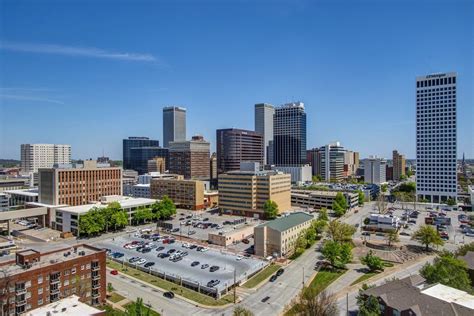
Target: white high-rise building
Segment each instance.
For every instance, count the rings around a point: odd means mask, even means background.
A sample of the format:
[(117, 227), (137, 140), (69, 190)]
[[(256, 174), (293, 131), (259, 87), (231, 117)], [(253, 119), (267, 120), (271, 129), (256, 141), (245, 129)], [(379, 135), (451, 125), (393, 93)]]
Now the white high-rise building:
[(380, 185), (381, 184), (386, 183), (386, 166), (387, 162), (383, 158), (379, 158), (374, 156), (370, 156), (369, 158), (364, 160), (364, 181), (367, 183)]
[(269, 165), (273, 164), (273, 124), (275, 109), (271, 104), (262, 103), (255, 105), (255, 131), (263, 135), (264, 147), (264, 162)]
[(456, 165), (457, 143), (456, 102), (456, 73), (443, 73), (416, 77), (416, 109), (417, 126), (416, 153), (417, 157), (416, 184), (417, 195), (418, 199), (425, 199), (434, 203), (445, 201), (450, 198), (457, 199), (457, 184)]
[(71, 164), (71, 145), (45, 144), (21, 144), (21, 166), (22, 172), (27, 173), (32, 172), (34, 173), (38, 171), (38, 168), (52, 168), (54, 164)]

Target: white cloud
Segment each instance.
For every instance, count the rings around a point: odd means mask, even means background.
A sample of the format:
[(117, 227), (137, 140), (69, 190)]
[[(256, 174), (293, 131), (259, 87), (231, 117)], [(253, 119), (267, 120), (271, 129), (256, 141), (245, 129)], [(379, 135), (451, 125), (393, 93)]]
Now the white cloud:
[(11, 100), (27, 101), (44, 102), (58, 104), (65, 104), (65, 103), (59, 100), (52, 99), (48, 98), (39, 97), (27, 95), (6, 94), (0, 94), (0, 99)]

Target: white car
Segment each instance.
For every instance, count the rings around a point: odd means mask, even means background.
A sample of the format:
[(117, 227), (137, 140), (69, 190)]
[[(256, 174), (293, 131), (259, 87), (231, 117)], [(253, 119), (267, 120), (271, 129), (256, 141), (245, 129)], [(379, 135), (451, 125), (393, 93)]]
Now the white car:
[(464, 234), (469, 237), (474, 237), (474, 231), (469, 231)]
[(236, 257), (237, 262), (238, 261), (239, 261), (243, 259), (243, 256), (239, 255)]
[(147, 260), (142, 258), (143, 259), (138, 260), (136, 263), (139, 265), (141, 265), (147, 262)]
[(209, 248), (207, 247), (205, 247), (201, 249), (201, 252), (205, 252), (209, 250)]
[(187, 248), (191, 247), (190, 246), (190, 244), (188, 243), (184, 243), (183, 242), (182, 247)]

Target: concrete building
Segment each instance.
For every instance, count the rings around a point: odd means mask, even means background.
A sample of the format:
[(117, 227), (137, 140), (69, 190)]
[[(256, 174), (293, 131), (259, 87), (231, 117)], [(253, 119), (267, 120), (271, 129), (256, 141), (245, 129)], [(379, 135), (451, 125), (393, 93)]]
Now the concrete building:
[(11, 190), (7, 190), (3, 192), (8, 196), (9, 200), (9, 206), (13, 207), (14, 206), (21, 206), (27, 204), (25, 203), (34, 202), (38, 202), (38, 188), (30, 188), (32, 189)]
[(274, 121), (274, 135), (273, 140), (274, 160), (274, 164), (278, 166), (299, 166), (305, 164), (306, 160), (306, 115), (304, 105), (302, 102), (294, 102), (275, 108)]
[(169, 172), (171, 173), (183, 175), (185, 179), (204, 179), (209, 180), (210, 176), (210, 143), (204, 140), (203, 136), (193, 136), (191, 141), (175, 141), (169, 143), (170, 158), (169, 167)]
[[(337, 193), (341, 191), (327, 191), (305, 190), (301, 190), (293, 189), (291, 192), (291, 204), (293, 207), (310, 208), (308, 209), (320, 210), (321, 208), (332, 209), (332, 206), (337, 194)], [(358, 193), (345, 191), (341, 192), (344, 196), (350, 209), (358, 207)]]
[(136, 171), (140, 174), (144, 174), (148, 172), (148, 164), (149, 160), (157, 158), (161, 158), (165, 160), (165, 166), (169, 166), (169, 148), (163, 148), (155, 146), (144, 146), (142, 147), (135, 147), (130, 149), (131, 168)]
[(150, 184), (143, 184), (139, 183), (134, 185), (127, 184), (129, 185), (124, 185), (123, 190), (123, 195), (138, 198), (151, 198), (151, 191)]
[(79, 226), (79, 221), (81, 216), (89, 212), (93, 208), (105, 208), (109, 204), (113, 202), (119, 203), (121, 207), (128, 215), (129, 224), (131, 224), (133, 215), (138, 208), (150, 206), (156, 202), (155, 199), (127, 197), (119, 195), (113, 195), (111, 196), (103, 196), (100, 200), (100, 202), (75, 206), (58, 207), (55, 211), (55, 219), (51, 226), (51, 228), (58, 230), (65, 233), (71, 233), (76, 236), (80, 235)]
[(73, 295), (79, 296), (81, 301), (93, 305), (100, 305), (106, 302), (106, 257), (105, 250), (82, 244), (77, 245), (56, 245), (56, 247), (43, 250), (28, 249), (17, 252), (14, 259), (0, 262), (0, 268), (3, 272), (0, 281), (0, 288), (12, 290), (4, 291), (3, 298), (7, 303), (2, 305), (2, 311), (4, 315), (24, 315), (37, 308), (56, 302), (63, 298)]
[(269, 165), (273, 165), (273, 135), (274, 131), (273, 128), (273, 124), (275, 109), (272, 104), (263, 103), (255, 104), (255, 131), (263, 136), (264, 156), (263, 163)]
[(313, 148), (306, 151), (306, 160), (311, 167), (313, 177), (320, 174), (320, 161), (319, 148)]
[(341, 182), (343, 178), (345, 154), (346, 153), (345, 149), (341, 146), (339, 142), (334, 142), (321, 147), (320, 146), (319, 152), (320, 158), (318, 159), (320, 164), (319, 168), (319, 174), (324, 181), (331, 182)]
[(13, 179), (0, 179), (0, 192), (3, 192), (7, 190), (12, 190), (25, 189), (29, 187), (30, 186), (30, 182), (29, 178), (15, 178)]
[(123, 169), (130, 169), (135, 170), (135, 163), (132, 158), (131, 148), (148, 147), (159, 147), (159, 140), (153, 140), (147, 137), (128, 137), (128, 139), (123, 139)]
[(164, 174), (167, 169), (166, 168), (166, 159), (163, 157), (155, 157), (147, 161), (147, 172), (149, 173), (154, 172), (158, 172)]
[(457, 175), (456, 170), (457, 144), (456, 93), (457, 95), (456, 85), (457, 73), (442, 73), (416, 77), (416, 115), (417, 123), (416, 156), (416, 171), (417, 195), (419, 199), (426, 199), (433, 203), (440, 203), (450, 198), (457, 199)]
[(271, 169), (277, 171), (292, 175), (291, 176), (291, 182), (292, 184), (301, 185), (312, 181), (312, 169), (310, 165), (304, 165), (300, 166), (272, 166)]
[(375, 156), (371, 156), (364, 160), (364, 181), (367, 183), (380, 185), (381, 184), (386, 183), (386, 161), (382, 158), (378, 158)]
[(230, 128), (231, 129), (218, 129), (216, 132), (217, 169), (219, 174), (240, 169), (240, 162), (250, 161), (248, 162), (257, 162), (263, 165), (264, 159), (264, 142), (263, 135), (254, 131)]
[(291, 175), (280, 172), (272, 171), (232, 171), (227, 173), (219, 175), (219, 207), (226, 213), (231, 213), (237, 215), (258, 217), (263, 219), (264, 215), (263, 205), (268, 200), (275, 201), (281, 213), (290, 209)]
[(182, 107), (172, 106), (168, 107), (163, 107), (163, 147), (168, 148), (170, 142), (178, 142), (186, 140), (186, 109)]
[(21, 169), (23, 173), (37, 172), (39, 168), (50, 168), (57, 164), (71, 164), (71, 145), (45, 144), (21, 144)]
[(471, 210), (474, 211), (474, 185), (469, 185), (468, 188), (468, 192), (470, 197), (471, 205)]
[(212, 189), (216, 189), (217, 188), (218, 178), (217, 159), (217, 155), (215, 152), (211, 154), (210, 161), (210, 186)]
[(0, 211), (3, 211), (8, 210), (9, 206), (9, 197), (8, 195), (4, 193), (0, 193)]
[(231, 228), (221, 230), (217, 232), (213, 232), (208, 234), (208, 243), (225, 247), (229, 246), (233, 244), (241, 242), (242, 240), (251, 236), (254, 232), (254, 225), (246, 225), (236, 228), (237, 229)]
[(314, 219), (313, 215), (303, 212), (294, 212), (276, 219), (269, 221), (254, 228), (254, 237), (255, 255), (262, 257), (272, 256), (275, 257), (289, 257), (294, 251), (295, 243), (299, 235), (306, 229), (310, 227), (311, 223)]
[(344, 154), (344, 166), (343, 177), (349, 177), (356, 176), (357, 172), (357, 170), (359, 167), (360, 162), (359, 161), (359, 153), (357, 152), (346, 150)]
[(393, 169), (393, 180), (398, 181), (400, 181), (402, 177), (406, 175), (406, 161), (405, 156), (401, 154), (396, 150), (394, 150), (393, 153), (392, 157)]
[(369, 219), (370, 220), (369, 224), (365, 225), (365, 229), (368, 230), (386, 231), (397, 230), (400, 226), (400, 220), (401, 219), (396, 216), (391, 215), (375, 214), (370, 214)]
[(111, 195), (122, 195), (122, 168), (112, 167), (98, 168), (96, 161), (84, 161), (84, 168), (73, 168), (70, 166), (67, 168), (49, 168), (39, 169), (39, 202), (53, 205), (64, 204), (73, 206), (86, 204), (95, 201), (99, 201), (102, 196)]
[(160, 199), (167, 195), (179, 207), (194, 210), (200, 210), (206, 207), (204, 199), (204, 182), (197, 180), (176, 180), (168, 179), (170, 180), (153, 179), (151, 182), (151, 196), (155, 199)]
[(57, 301), (30, 311), (27, 314), (27, 316), (42, 316), (46, 315), (67, 316), (75, 316), (79, 315), (84, 316), (106, 316), (106, 311), (93, 307), (80, 301), (80, 297), (76, 295), (72, 295), (61, 299)]
[(387, 282), (381, 285), (364, 291), (363, 295), (376, 297), (379, 303), (380, 315), (385, 316), (390, 316), (394, 315), (407, 316), (411, 315), (422, 316), (440, 315), (449, 316), (469, 316), (474, 314), (474, 297), (468, 293), (441, 284), (427, 285), (424, 278), (418, 275), (414, 275), (402, 279), (398, 279)]

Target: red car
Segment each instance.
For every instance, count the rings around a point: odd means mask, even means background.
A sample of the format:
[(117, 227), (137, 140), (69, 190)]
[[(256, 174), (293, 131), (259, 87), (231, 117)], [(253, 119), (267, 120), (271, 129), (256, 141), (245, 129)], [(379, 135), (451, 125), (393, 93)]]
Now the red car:
[(114, 269), (113, 271), (112, 269), (110, 273), (113, 275), (118, 275), (118, 271)]

